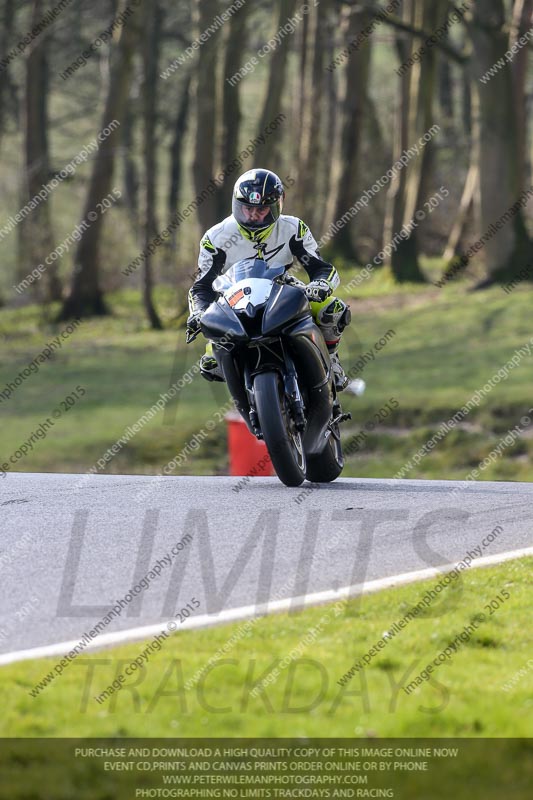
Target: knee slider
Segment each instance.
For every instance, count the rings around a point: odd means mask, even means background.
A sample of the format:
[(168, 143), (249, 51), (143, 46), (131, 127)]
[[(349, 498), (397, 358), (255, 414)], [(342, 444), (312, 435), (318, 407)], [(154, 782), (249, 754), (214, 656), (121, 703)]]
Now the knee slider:
[(352, 316), (350, 307), (346, 304), (343, 303), (344, 309), (339, 322), (338, 326), (341, 333), (351, 322)]
[(318, 320), (321, 325), (334, 328), (339, 334), (343, 332), (346, 327), (351, 323), (351, 314), (350, 307), (343, 301), (338, 298), (333, 298), (329, 304), (318, 313)]

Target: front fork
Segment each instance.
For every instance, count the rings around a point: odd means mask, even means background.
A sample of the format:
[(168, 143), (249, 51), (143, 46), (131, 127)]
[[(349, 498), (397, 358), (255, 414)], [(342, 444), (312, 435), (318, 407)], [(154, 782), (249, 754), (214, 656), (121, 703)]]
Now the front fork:
[[(298, 383), (296, 368), (292, 358), (281, 341), (284, 368), (281, 373), (284, 383), (284, 389), (289, 405), (296, 431), (303, 432), (306, 424), (305, 407)], [(259, 372), (272, 371), (280, 371), (280, 366), (276, 364), (264, 365), (261, 370), (251, 371), (247, 363), (244, 369), (244, 377), (245, 387), (250, 408), (250, 421), (257, 438), (263, 438), (256, 409), (255, 396), (253, 385), (253, 380)]]

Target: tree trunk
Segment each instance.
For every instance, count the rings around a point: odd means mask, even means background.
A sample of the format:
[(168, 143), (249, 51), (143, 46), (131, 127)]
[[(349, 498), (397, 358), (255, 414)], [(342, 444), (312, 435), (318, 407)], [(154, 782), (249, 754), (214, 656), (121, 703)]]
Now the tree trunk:
[(438, 59), (439, 104), (445, 121), (446, 132), (453, 136), (455, 127), (454, 83), (452, 77), (451, 65), (449, 59), (441, 54), (439, 54)]
[[(395, 161), (402, 152), (417, 144), (419, 140), (433, 125), (433, 100), (436, 83), (436, 64), (437, 54), (434, 47), (401, 78), (401, 101), (395, 146)], [(385, 240), (387, 244), (407, 226), (412, 226), (417, 211), (423, 202), (427, 189), (432, 156), (430, 142), (405, 166), (391, 186), (388, 198), (388, 207), (385, 224)], [(408, 237), (400, 240), (391, 257), (391, 267), (394, 278), (398, 283), (409, 282), (424, 282), (425, 278), (419, 267), (419, 253), (417, 228), (413, 227)], [(435, 31), (444, 21), (447, 5), (446, 0), (435, 0), (431, 5), (422, 0), (404, 0), (403, 21), (420, 29)], [(421, 43), (415, 39), (410, 45), (408, 55), (412, 55)]]
[[(220, 161), (221, 170), (228, 169), (237, 156), (239, 149), (239, 136), (242, 116), (240, 108), (240, 82), (233, 86), (225, 79), (233, 77), (242, 65), (242, 42), (246, 40), (246, 28), (247, 14), (251, 5), (247, 3), (235, 13), (227, 24), (227, 38), (225, 48), (224, 66), (222, 72), (222, 121)], [(227, 217), (231, 210), (232, 189), (239, 172), (229, 174), (217, 192), (217, 198), (218, 218)]]
[[(297, 129), (303, 132), (310, 123), (312, 112), (311, 107), (312, 81), (313, 75), (312, 70), (308, 68), (309, 61), (312, 54), (312, 42), (313, 32), (312, 19), (310, 25), (310, 14), (305, 14), (294, 37), (297, 43), (298, 63), (297, 83), (295, 89), (297, 101), (291, 104), (290, 126), (292, 130)], [(296, 179), (291, 199), (291, 205), (303, 219), (307, 220), (305, 208), (306, 199), (303, 184), (304, 167), (306, 143), (303, 133), (295, 139), (294, 146), (293, 172), (291, 177)], [(309, 219), (309, 224), (313, 227), (312, 219)]]
[[(286, 78), (287, 58), (291, 42), (291, 36), (284, 36), (274, 52), (269, 54), (270, 66), (267, 90), (257, 131), (257, 137), (264, 136), (264, 142), (258, 146), (254, 154), (255, 166), (278, 171), (276, 162), (279, 158), (281, 137), (279, 129), (269, 135), (264, 131), (274, 120), (281, 111), (283, 95), (286, 89)], [(276, 24), (276, 32), (285, 25), (288, 19), (293, 17), (296, 5), (296, 0), (279, 0), (279, 12)]]
[[(503, 57), (509, 45), (509, 39), (505, 31), (505, 11), (503, 0), (475, 0), (471, 30), (473, 49), (471, 61), (471, 76), (473, 88), (473, 120), (474, 158), (479, 168), (480, 222), (482, 235), (491, 233), (492, 227), (510, 210), (520, 197), (522, 178), (518, 153), (519, 135), (516, 124), (517, 116), (513, 103), (513, 74), (508, 64), (492, 76), (488, 84), (483, 84), (480, 78)], [(509, 281), (529, 264), (533, 255), (533, 248), (525, 226), (523, 212), (521, 208), (499, 230), (495, 230), (484, 244), (483, 253), (488, 277), (478, 288), (489, 285), (496, 281)]]
[[(291, 121), (292, 124), (297, 124), (305, 118), (310, 98), (310, 92), (309, 81), (310, 75), (307, 67), (309, 50), (309, 14), (306, 14), (303, 19), (299, 27), (298, 36), (299, 59), (298, 70), (298, 104), (295, 110), (296, 112)], [(302, 138), (299, 137), (296, 150), (298, 157), (298, 164), (301, 164), (303, 159)]]
[(326, 170), (321, 169), (324, 160), (322, 156), (324, 144), (325, 118), (317, 110), (322, 108), (325, 91), (325, 71), (324, 59), (326, 47), (328, 8), (328, 0), (324, 0), (315, 8), (311, 7), (309, 23), (311, 28), (311, 45), (312, 49), (311, 68), (309, 72), (310, 86), (305, 95), (308, 99), (304, 106), (301, 121), (301, 127), (298, 188), (300, 195), (299, 209), (298, 213), (314, 230), (324, 218), (323, 210), (319, 204), (323, 199), (323, 189)]
[(136, 232), (139, 226), (139, 177), (137, 167), (134, 156), (134, 133), (136, 116), (133, 112), (130, 99), (125, 114), (122, 130), (123, 158), (124, 192), (124, 203), (131, 220), (133, 230)]
[(472, 88), (468, 69), (463, 69), (461, 76), (461, 118), (464, 136), (468, 139), (470, 139), (472, 132)]
[[(359, 47), (347, 57), (345, 69), (345, 86), (340, 109), (340, 144), (333, 164), (332, 191), (328, 213), (328, 218), (332, 221), (337, 221), (347, 212), (357, 199), (358, 185), (358, 168), (363, 120), (366, 110), (371, 49), (371, 38), (367, 37)], [(353, 238), (353, 224), (347, 224), (337, 233), (331, 247), (333, 254), (351, 260), (359, 261)], [(366, 9), (358, 5), (348, 11), (345, 39), (347, 45), (359, 36), (372, 19)]]
[[(323, 105), (326, 115), (326, 137), (325, 148), (326, 156), (324, 160), (326, 168), (326, 176), (324, 182), (323, 195), (324, 219), (326, 219), (329, 200), (332, 190), (332, 172), (330, 166), (330, 149), (337, 138), (338, 118), (338, 106), (339, 102), (337, 81), (338, 77), (335, 70), (326, 70), (325, 79), (326, 83), (325, 90), (326, 97)], [(335, 15), (331, 17), (327, 32), (328, 36), (326, 44), (325, 60), (328, 65), (336, 55), (335, 44), (335, 33), (338, 21), (338, 11), (334, 6)]]
[[(15, 4), (14, 0), (5, 0), (4, 2), (2, 31), (0, 37), (0, 53), (4, 54), (8, 52), (13, 40), (13, 32), (15, 12)], [(0, 143), (6, 127), (6, 120), (7, 114), (6, 110), (7, 102), (7, 96), (10, 86), (10, 79), (9, 66), (5, 66), (0, 73)]]
[[(170, 150), (170, 183), (168, 197), (168, 211), (169, 219), (173, 218), (176, 213), (179, 200), (183, 169), (184, 145), (184, 139), (186, 134), (189, 115), (191, 76), (190, 73), (185, 80), (178, 106), (174, 128), (174, 135)], [(170, 246), (172, 253), (176, 251), (178, 229), (171, 232)]]
[[(512, 64), (512, 69), (514, 100), (513, 104), (516, 116), (517, 145), (517, 168), (519, 179), (519, 190), (522, 191), (530, 185), (530, 177), (527, 173), (527, 134), (528, 130), (526, 89), (527, 79), (527, 72), (529, 57), (529, 46), (521, 48), (517, 53)], [(510, 48), (530, 29), (533, 11), (533, 0), (515, 0), (511, 38), (509, 45)]]
[(470, 218), (475, 196), (479, 185), (479, 167), (476, 163), (472, 163), (468, 172), (458, 212), (457, 212), (444, 255), (444, 259), (447, 263), (445, 273), (453, 268), (455, 257), (461, 254), (461, 242), (463, 238), (465, 229)]
[[(82, 233), (77, 249), (70, 293), (62, 308), (59, 319), (68, 319), (81, 316), (102, 315), (108, 313), (100, 283), (100, 252), (104, 218), (100, 214)], [(121, 28), (118, 43), (111, 48), (116, 51), (111, 70), (108, 92), (100, 130), (104, 130), (115, 120), (122, 125), (124, 120), (130, 85), (134, 55), (140, 38), (140, 26), (147, 0), (139, 0), (132, 14)], [(87, 220), (89, 214), (97, 211), (97, 206), (109, 193), (112, 187), (116, 153), (120, 139), (121, 129), (116, 127), (100, 145), (93, 164), (93, 168), (83, 214), (83, 221)], [(125, 11), (126, 0), (122, 1), (120, 8)]]
[(153, 255), (148, 248), (153, 239), (157, 236), (158, 228), (156, 217), (156, 181), (157, 171), (156, 150), (157, 94), (159, 78), (159, 60), (161, 36), (161, 10), (159, 0), (153, 0), (145, 7), (143, 60), (144, 74), (142, 97), (143, 105), (144, 139), (144, 169), (145, 173), (143, 230), (146, 255), (143, 266), (143, 303), (151, 327), (155, 330), (162, 330), (163, 326), (153, 300)]
[[(26, 61), (25, 110), (25, 153), (26, 169), (24, 191), (24, 203), (30, 202), (50, 179), (50, 170), (48, 136), (48, 103), (49, 71), (47, 54), (49, 37), (42, 35), (37, 40)], [(51, 210), (49, 202), (44, 200), (21, 222), (21, 236), (18, 241), (23, 243), (23, 248), (19, 255), (19, 269), (24, 275), (40, 265), (45, 269), (46, 300), (59, 301), (62, 297), (61, 283), (59, 278), (57, 260), (48, 265), (45, 260), (55, 251), (55, 246), (51, 220)], [(43, 17), (44, 9), (42, 0), (34, 0), (32, 12), (32, 28)]]
[[(214, 180), (213, 176), (215, 160), (217, 107), (216, 96), (216, 62), (220, 39), (220, 29), (202, 44), (198, 51), (196, 70), (195, 106), (196, 116), (196, 126), (193, 167), (193, 176), (196, 195), (203, 197), (197, 209), (198, 220), (203, 232), (216, 222), (217, 212)], [(196, 30), (199, 34), (205, 30), (217, 14), (218, 6), (217, 0), (195, 0)]]

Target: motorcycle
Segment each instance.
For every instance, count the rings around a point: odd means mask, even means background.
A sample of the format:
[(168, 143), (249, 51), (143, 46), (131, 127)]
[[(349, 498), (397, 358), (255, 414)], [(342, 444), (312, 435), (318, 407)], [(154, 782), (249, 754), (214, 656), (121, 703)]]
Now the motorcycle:
[[(204, 312), (201, 319), (201, 333), (213, 343), (213, 350), (236, 406), (251, 432), (257, 439), (264, 440), (277, 475), (286, 486), (297, 487), (306, 479), (314, 483), (331, 482), (339, 476), (344, 465), (339, 426), (352, 415), (343, 413), (338, 399), (328, 350), (323, 336), (313, 319), (304, 283), (286, 275), (285, 266), (268, 264), (260, 259), (248, 259), (235, 264), (212, 283), (218, 297)], [(187, 343), (193, 341), (200, 331), (187, 329)]]

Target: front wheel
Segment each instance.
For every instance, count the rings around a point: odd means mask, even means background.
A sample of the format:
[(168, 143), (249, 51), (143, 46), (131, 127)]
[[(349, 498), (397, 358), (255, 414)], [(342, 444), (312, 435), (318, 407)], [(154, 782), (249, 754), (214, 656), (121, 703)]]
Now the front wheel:
[(279, 478), (286, 486), (295, 487), (301, 485), (306, 476), (306, 463), (301, 434), (296, 429), (289, 408), (282, 381), (278, 373), (269, 372), (256, 375), (254, 382), (254, 392), (256, 408), (263, 436), (274, 467)]

